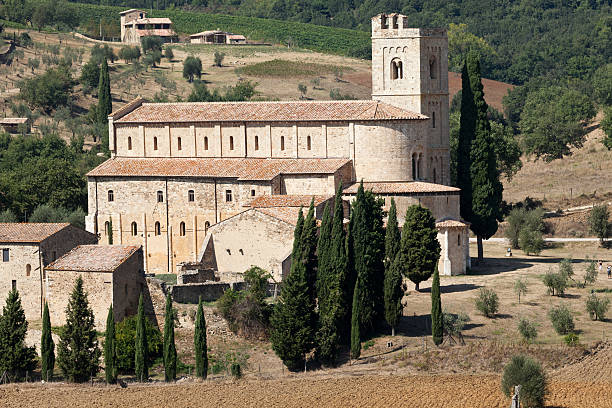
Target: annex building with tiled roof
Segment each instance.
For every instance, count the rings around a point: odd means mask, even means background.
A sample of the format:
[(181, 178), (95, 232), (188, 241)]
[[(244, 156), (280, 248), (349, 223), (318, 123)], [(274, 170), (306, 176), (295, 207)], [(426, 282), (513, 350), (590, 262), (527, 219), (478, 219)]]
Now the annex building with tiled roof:
[[(448, 39), (444, 30), (405, 28), (402, 15), (379, 15), (372, 19), (372, 100), (177, 103), (151, 103), (139, 98), (119, 108), (109, 115), (109, 146), (112, 157), (88, 174), (89, 204), (86, 229), (99, 235), (101, 244), (143, 245), (145, 271), (153, 273), (175, 273), (182, 262), (200, 262), (214, 250), (216, 268), (242, 272), (252, 265), (271, 265), (270, 258), (278, 262), (273, 268), (282, 276), (283, 255), (265, 248), (273, 240), (260, 238), (258, 229), (269, 231), (262, 223), (285, 222), (315, 198), (321, 211), (342, 184), (347, 216), (359, 182), (363, 181), (365, 188), (384, 198), (387, 210), (393, 197), (398, 204), (400, 222), (408, 205), (419, 204), (430, 208), (438, 221), (453, 219), (459, 221), (459, 190), (450, 186), (448, 67)], [(462, 273), (469, 262), (467, 227), (460, 230), (440, 227), (442, 248), (441, 273)], [(234, 249), (239, 238), (251, 239)], [(223, 239), (209, 236), (220, 233), (223, 224)], [(276, 251), (287, 247), (286, 241)], [(240, 218), (247, 224), (238, 226)], [(293, 240), (288, 234), (283, 240)], [(262, 254), (257, 263), (256, 253)]]

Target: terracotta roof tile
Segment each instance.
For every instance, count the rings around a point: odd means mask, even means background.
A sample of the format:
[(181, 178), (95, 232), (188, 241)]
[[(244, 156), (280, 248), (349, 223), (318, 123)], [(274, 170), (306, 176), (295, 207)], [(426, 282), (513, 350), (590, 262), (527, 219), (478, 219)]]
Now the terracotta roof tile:
[(140, 246), (102, 245), (81, 245), (76, 247), (66, 254), (47, 266), (46, 270), (69, 271), (100, 272), (113, 272), (133, 254), (140, 249)]
[[(364, 190), (370, 190), (376, 194), (408, 194), (431, 193), (437, 193), (441, 192), (452, 193), (458, 193), (460, 189), (453, 187), (439, 184), (415, 181), (416, 182), (364, 182)], [(355, 183), (344, 189), (343, 193), (348, 194), (356, 194), (360, 183)]]
[(109, 117), (116, 119), (132, 111), (138, 107), (141, 106), (144, 101), (144, 99), (140, 97), (138, 97), (124, 105), (120, 108), (110, 114)]
[(470, 225), (466, 223), (461, 221), (455, 220), (443, 220), (445, 221), (437, 222), (435, 227), (440, 228), (465, 228), (469, 226)]
[(252, 210), (254, 210), (270, 216), (281, 220), (287, 223), (296, 226), (300, 207), (273, 207), (271, 208), (256, 208)]
[(381, 102), (369, 100), (355, 101), (296, 101), (274, 102), (216, 102), (194, 103), (145, 103), (120, 119), (116, 123), (154, 123), (187, 122), (193, 123), (202, 122), (250, 122), (341, 121), (351, 120), (358, 121), (383, 120), (410, 120), (427, 119), (427, 116), (412, 112)]
[(159, 176), (192, 177), (235, 178), (241, 180), (270, 180), (281, 174), (332, 174), (351, 161), (347, 159), (269, 159), (247, 158), (121, 158), (117, 157), (108, 160), (89, 172), (86, 176), (130, 176), (153, 177)]
[(162, 17), (160, 18), (154, 18), (144, 17), (146, 18), (131, 20), (127, 22), (126, 21), (126, 25), (135, 23), (136, 24), (172, 24), (172, 23), (171, 19)]
[(250, 204), (251, 207), (258, 208), (285, 207), (309, 207), (311, 201), (314, 197), (314, 205), (317, 206), (334, 197), (332, 196), (308, 195), (264, 195), (256, 198)]
[(69, 223), (0, 223), (0, 243), (37, 243), (42, 241), (69, 226)]

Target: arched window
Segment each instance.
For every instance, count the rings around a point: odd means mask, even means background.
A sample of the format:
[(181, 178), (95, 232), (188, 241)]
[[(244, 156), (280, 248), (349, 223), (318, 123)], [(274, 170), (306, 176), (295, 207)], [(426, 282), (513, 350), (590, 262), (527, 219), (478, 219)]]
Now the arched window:
[(285, 149), (285, 140), (284, 136), (281, 136), (280, 141), (280, 147), (281, 151), (284, 151)]
[(154, 227), (154, 235), (157, 236), (161, 235), (161, 226), (159, 221), (156, 221)]
[(207, 221), (205, 223), (205, 234), (210, 227), (210, 223), (211, 222)]
[(394, 29), (398, 29), (398, 17), (399, 16), (395, 15), (393, 16), (392, 17), (392, 28)]
[(158, 144), (157, 137), (154, 137), (153, 140), (153, 148), (154, 150), (158, 150)]
[(417, 161), (417, 179), (421, 180), (422, 178), (422, 167), (423, 155), (421, 154), (419, 154)]
[(259, 140), (258, 136), (255, 136), (254, 141), (254, 148), (255, 150), (259, 150)]
[(179, 232), (180, 236), (185, 236), (186, 234), (185, 222), (181, 222), (179, 226)]
[(458, 234), (457, 237), (457, 245), (460, 246), (461, 244), (461, 234)]
[(401, 79), (403, 78), (403, 69), (402, 62), (400, 59), (396, 58), (391, 61), (391, 78), (392, 80)]
[(234, 141), (233, 136), (230, 136), (229, 139), (229, 148), (230, 150), (234, 150)]
[(104, 224), (104, 231), (106, 235), (110, 235), (110, 222), (108, 221), (107, 220)]
[(164, 201), (164, 199), (163, 192), (161, 191), (157, 191), (157, 202), (160, 203)]
[(183, 138), (179, 137), (177, 139), (177, 148), (178, 150), (182, 150), (182, 139)]
[(432, 128), (436, 128), (436, 113), (434, 110), (432, 113)]
[(128, 146), (128, 150), (132, 150), (132, 138), (130, 137), (128, 137), (127, 142)]
[(208, 150), (209, 148), (208, 137), (204, 137), (204, 150)]
[(311, 136), (307, 136), (307, 150), (311, 150)]
[(433, 183), (437, 183), (436, 168), (433, 168)]
[(190, 202), (194, 202), (195, 200), (195, 195), (194, 190), (189, 190), (188, 193), (188, 201)]
[(415, 152), (412, 156), (412, 180), (416, 180), (417, 178), (417, 156)]
[(131, 225), (131, 232), (132, 236), (136, 236), (138, 233), (137, 223), (136, 222), (132, 222)]
[(29, 277), (31, 272), (31, 266), (30, 264), (26, 264), (26, 276)]
[(436, 79), (437, 77), (437, 68), (436, 61), (435, 57), (432, 56), (429, 61), (429, 67), (430, 79)]
[(108, 200), (109, 202), (113, 202), (114, 200), (114, 194), (113, 190), (108, 190)]

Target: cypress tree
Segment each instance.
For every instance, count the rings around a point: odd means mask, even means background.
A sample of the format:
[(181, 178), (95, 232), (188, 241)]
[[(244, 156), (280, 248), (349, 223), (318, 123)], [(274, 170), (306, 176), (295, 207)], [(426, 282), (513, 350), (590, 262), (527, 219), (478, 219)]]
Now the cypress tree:
[(292, 263), (301, 257), (301, 250), (302, 252), (301, 243), (301, 239), (304, 223), (304, 218), (302, 208), (300, 208), (298, 215), (298, 219), (296, 223), (296, 226), (294, 230), (294, 240), (292, 250)]
[(207, 339), (206, 324), (202, 301), (200, 296), (196, 315), (194, 340), (196, 367), (196, 376), (206, 380), (207, 377), (208, 367), (207, 344)]
[(432, 304), (431, 309), (432, 331), (432, 337), (435, 344), (438, 345), (442, 343), (443, 339), (443, 318), (441, 304), (440, 283), (439, 272), (437, 267), (436, 267), (433, 275), (433, 279), (431, 291), (431, 300)]
[(314, 300), (308, 282), (306, 264), (303, 260), (302, 239), (305, 228), (299, 222), (304, 218), (301, 209), (294, 235), (294, 239), (291, 269), (289, 274), (283, 283), (281, 293), (271, 316), (271, 329), (270, 340), (274, 351), (290, 370), (298, 370), (303, 367), (306, 354), (312, 349), (315, 331), (312, 324), (316, 322), (314, 308)]
[(402, 269), (402, 273), (415, 284), (415, 288), (418, 292), (420, 282), (425, 281), (430, 278), (432, 274), (437, 267), (441, 249), (437, 237), (437, 230), (435, 225), (435, 221), (430, 210), (418, 205), (411, 205), (407, 210), (401, 240), (399, 255), (399, 264)]
[(461, 189), (460, 196), (460, 213), (462, 218), (466, 220), (471, 220), (472, 198), (472, 185), (470, 168), (471, 164), (470, 153), (476, 127), (476, 111), (468, 67), (471, 62), (473, 55), (469, 52), (464, 61), (462, 72), (462, 85), (460, 119), (460, 127), (457, 150), (456, 179), (456, 186)]
[(28, 325), (21, 302), (19, 294), (17, 290), (11, 290), (8, 295), (7, 299), (0, 318), (0, 372), (8, 375), (10, 380), (14, 381), (22, 378), (25, 373), (35, 368), (36, 364), (36, 351), (34, 347), (26, 347), (25, 341)]
[(41, 344), (41, 375), (43, 380), (48, 381), (52, 378), (55, 362), (54, 343), (52, 337), (48, 304), (45, 302), (43, 314)]
[(82, 278), (78, 276), (66, 310), (66, 324), (61, 331), (57, 358), (58, 364), (64, 375), (70, 382), (86, 382), (99, 371), (99, 360), (101, 352), (98, 347), (93, 310), (89, 306), (87, 293), (84, 292)]
[(348, 227), (346, 233), (345, 241), (346, 271), (345, 281), (343, 293), (342, 303), (345, 307), (344, 313), (342, 318), (341, 335), (344, 344), (351, 345), (351, 333), (352, 329), (351, 325), (352, 317), (352, 310), (354, 298), (354, 290), (357, 282), (355, 266), (354, 265), (354, 249), (352, 232), (354, 228), (354, 211), (352, 211), (350, 215)]
[(117, 380), (117, 362), (116, 349), (115, 326), (114, 315), (112, 303), (109, 308), (106, 325), (105, 341), (104, 346), (105, 377), (107, 384), (115, 384)]
[[(330, 275), (333, 283), (330, 296), (330, 302), (335, 305), (331, 309), (330, 314), (334, 323), (339, 343), (344, 342), (349, 343), (349, 335), (344, 336), (345, 330), (345, 326), (350, 329), (350, 325), (345, 322), (350, 322), (350, 311), (352, 303), (352, 293), (349, 273), (350, 269), (348, 263), (346, 246), (347, 242), (344, 227), (344, 208), (342, 198), (343, 187), (341, 182), (336, 193), (332, 223), (331, 240), (329, 252), (330, 262)], [(352, 284), (354, 289), (354, 281)]]
[(110, 85), (110, 78), (108, 69), (108, 65), (106, 59), (103, 59), (100, 69), (99, 83), (98, 88), (98, 113), (99, 117), (98, 120), (100, 123), (106, 123), (108, 119), (108, 115), (112, 112), (112, 103)]
[(177, 357), (174, 333), (174, 311), (172, 307), (172, 299), (170, 293), (167, 293), (166, 301), (164, 331), (164, 341), (163, 348), (165, 382), (176, 381)]
[(335, 276), (333, 276), (333, 260), (330, 253), (331, 249), (332, 220), (329, 207), (330, 206), (326, 205), (322, 219), (317, 248), (317, 259), (318, 263), (317, 274), (318, 323), (318, 329), (316, 338), (317, 346), (317, 357), (323, 362), (328, 364), (334, 361), (336, 356), (337, 340), (337, 328), (334, 319), (334, 311), (337, 307), (338, 299), (335, 289)]
[[(313, 303), (315, 302), (316, 296), (317, 263), (317, 258), (316, 254), (317, 246), (317, 224), (314, 211), (314, 198), (310, 202), (309, 210), (305, 219), (301, 239), (302, 252), (301, 259), (305, 266), (307, 287)], [(313, 328), (316, 322), (313, 322)]]
[(358, 277), (353, 294), (352, 310), (351, 323), (351, 337), (350, 348), (351, 358), (358, 359), (360, 355), (361, 350), (360, 317), (360, 290), (359, 279)]
[(113, 245), (113, 234), (112, 219), (109, 219), (107, 235), (108, 235), (108, 243), (109, 245)]
[(482, 238), (487, 239), (494, 235), (498, 228), (498, 221), (501, 217), (500, 211), (503, 188), (500, 178), (495, 150), (491, 148), (494, 142), (491, 133), (490, 123), (487, 116), (488, 106), (484, 99), (484, 95), (480, 69), (480, 63), (477, 56), (473, 55), (472, 60), (468, 67), (476, 112), (476, 122), (475, 135), (471, 145), (470, 162), (471, 160), (470, 174), (472, 185), (472, 205), (470, 222), (472, 231), (476, 234), (478, 245), (478, 259), (483, 260), (483, 253)]
[(398, 224), (395, 201), (392, 197), (387, 223), (385, 239), (385, 261), (384, 294), (385, 318), (392, 329), (392, 336), (395, 336), (395, 330), (402, 312), (402, 306), (401, 301), (403, 296), (402, 279), (401, 272), (397, 255), (399, 251), (401, 238)]
[(136, 328), (135, 351), (135, 367), (136, 379), (141, 382), (144, 382), (148, 380), (148, 348), (146, 332), (145, 320), (143, 300), (143, 295), (141, 292), (139, 299)]

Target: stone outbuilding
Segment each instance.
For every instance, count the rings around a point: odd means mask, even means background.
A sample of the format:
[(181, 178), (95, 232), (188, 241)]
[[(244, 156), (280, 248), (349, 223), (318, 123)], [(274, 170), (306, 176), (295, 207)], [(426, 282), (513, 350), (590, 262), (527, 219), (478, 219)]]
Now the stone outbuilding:
[(10, 117), (4, 118), (0, 121), (0, 126), (5, 132), (13, 134), (22, 133), (30, 133), (31, 129), (31, 124), (29, 118), (15, 117)]
[(193, 44), (225, 44), (229, 45), (240, 44), (246, 44), (246, 37), (242, 35), (218, 30), (210, 30), (190, 35), (190, 42)]
[(65, 324), (65, 313), (76, 279), (80, 276), (83, 281), (84, 290), (88, 293), (89, 304), (93, 311), (95, 318), (95, 325), (98, 330), (105, 330), (108, 308), (112, 303), (116, 323), (126, 317), (137, 313), (139, 294), (147, 292), (143, 264), (143, 252), (140, 246), (101, 245), (81, 245), (46, 267), (46, 299), (49, 305), (50, 316), (53, 327)]
[(0, 262), (0, 303), (3, 304), (10, 290), (15, 289), (19, 291), (26, 318), (30, 320), (37, 320), (41, 318), (44, 292), (44, 267), (53, 261), (62, 256), (80, 244), (92, 244), (97, 242), (97, 236), (68, 223), (0, 223), (0, 249), (2, 253), (2, 262)]

